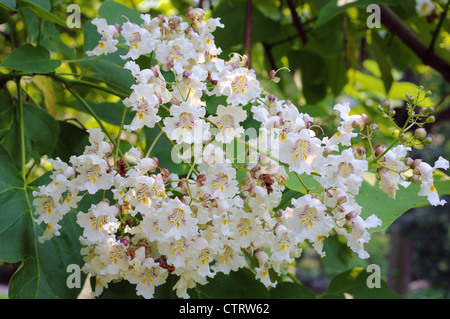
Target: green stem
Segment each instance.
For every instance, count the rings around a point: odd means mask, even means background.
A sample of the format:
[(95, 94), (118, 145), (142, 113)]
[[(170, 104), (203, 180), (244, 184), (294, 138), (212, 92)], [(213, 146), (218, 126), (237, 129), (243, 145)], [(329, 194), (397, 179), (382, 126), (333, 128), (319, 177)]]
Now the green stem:
[(305, 189), (307, 194), (308, 194), (310, 190), (302, 180), (298, 173), (295, 172), (295, 174), (297, 178)]
[(18, 102), (19, 110), (20, 132), (20, 136), (21, 158), (21, 174), (24, 182), (24, 186), (25, 188), (27, 183), (26, 180), (26, 172), (25, 168), (26, 162), (25, 136), (24, 127), (24, 115), (23, 108), (22, 91), (20, 83), (20, 78), (16, 78), (17, 90)]
[(123, 128), (124, 123), (128, 108), (125, 105), (124, 108), (122, 115), (121, 121), (117, 138), (115, 152), (115, 157), (114, 155), (115, 162), (118, 160), (119, 150), (120, 149), (121, 135)]
[(152, 151), (160, 137), (165, 133), (161, 130), (152, 143), (147, 152), (145, 156), (145, 157), (149, 157)]
[(38, 20), (38, 35), (37, 44), (40, 45), (41, 40), (42, 20), (40, 17)]
[[(101, 120), (94, 111), (85, 100), (81, 97), (77, 91), (73, 89), (70, 85), (65, 86), (69, 92), (81, 103), (88, 112), (88, 113), (92, 115), (97, 122), (102, 130), (108, 138), (110, 142), (114, 144), (114, 148), (117, 150), (118, 149), (116, 144), (114, 140), (106, 129), (102, 121)], [(118, 151), (122, 157), (124, 155), (123, 154), (119, 149)]]
[(88, 71), (105, 55), (102, 54), (98, 56), (97, 57), (85, 70), (84, 68), (84, 71), (79, 75), (78, 79), (81, 80)]

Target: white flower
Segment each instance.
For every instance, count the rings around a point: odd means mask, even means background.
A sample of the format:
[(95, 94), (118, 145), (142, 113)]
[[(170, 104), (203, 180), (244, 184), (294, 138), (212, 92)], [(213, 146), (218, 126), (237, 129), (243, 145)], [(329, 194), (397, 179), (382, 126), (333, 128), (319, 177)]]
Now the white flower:
[(271, 261), (268, 255), (264, 251), (260, 250), (256, 252), (255, 251), (255, 256), (259, 263), (259, 267), (255, 268), (256, 273), (255, 277), (261, 281), (266, 287), (275, 287), (277, 283), (277, 281), (273, 282), (271, 281), (269, 273), (269, 269), (271, 268)]
[(432, 13), (435, 8), (436, 8), (434, 4), (431, 0), (416, 0), (416, 4), (415, 8), (418, 15), (422, 17), (425, 16), (427, 16)]
[(449, 161), (440, 156), (432, 168), (428, 163), (422, 161), (416, 168), (419, 172), (421, 177), (422, 182), (420, 186), (420, 190), (418, 194), (420, 196), (427, 196), (429, 203), (434, 206), (443, 205), (447, 202), (444, 200), (439, 200), (439, 196), (433, 181), (433, 174), (434, 170), (439, 168), (442, 169), (449, 169)]
[(395, 199), (396, 193), (399, 184), (406, 188), (410, 184), (404, 180), (407, 179), (403, 177), (403, 173), (407, 168), (402, 159), (406, 156), (406, 153), (411, 149), (402, 145), (398, 145), (387, 152), (383, 157), (383, 167), (379, 168), (378, 171), (380, 178), (380, 186), (385, 193), (391, 197)]
[(313, 197), (310, 193), (298, 199), (293, 199), (292, 202), (293, 208), (287, 208), (283, 214), (283, 218), (288, 229), (292, 231), (293, 234), (299, 242), (303, 242), (306, 239), (313, 243), (318, 244), (316, 249), (321, 255), (322, 253), (320, 244), (323, 244), (323, 238), (328, 236), (329, 232), (333, 229), (333, 224), (331, 216), (327, 214), (325, 205), (317, 198)]
[(158, 47), (155, 52), (155, 56), (157, 60), (164, 64), (163, 69), (167, 71), (173, 68), (176, 74), (182, 74), (185, 68), (189, 66), (191, 59), (195, 61), (197, 59), (195, 50), (193, 50), (193, 46), (191, 42), (187, 39), (183, 37), (177, 37), (179, 38), (162, 43)]
[(215, 262), (211, 267), (216, 273), (221, 272), (228, 275), (231, 271), (236, 271), (240, 268), (244, 267), (245, 259), (240, 253), (240, 247), (236, 247), (234, 240), (223, 240), (223, 244), (221, 248), (219, 248), (217, 252), (217, 257), (215, 258)]
[(209, 129), (209, 123), (207, 123), (201, 118), (205, 116), (206, 110), (203, 108), (198, 108), (187, 102), (182, 102), (180, 106), (172, 105), (170, 109), (170, 113), (172, 117), (168, 117), (164, 119), (164, 127), (163, 129), (167, 134), (170, 139), (174, 140), (178, 143), (184, 142), (189, 144), (196, 143), (201, 143), (210, 136), (206, 133)]
[(168, 271), (160, 266), (153, 258), (145, 256), (145, 247), (141, 247), (135, 251), (135, 256), (130, 263), (132, 267), (125, 273), (126, 279), (131, 283), (136, 284), (137, 295), (140, 295), (147, 299), (151, 299), (152, 298), (156, 287), (165, 283), (168, 276)]
[(87, 214), (80, 211), (77, 215), (77, 222), (83, 229), (83, 236), (92, 243), (96, 242), (100, 242), (113, 235), (119, 226), (118, 220), (115, 217), (119, 209), (115, 206), (109, 206), (105, 201), (101, 201), (98, 205), (92, 205)]
[(125, 38), (126, 44), (130, 46), (129, 52), (125, 55), (121, 56), (122, 59), (132, 58), (134, 61), (142, 55), (148, 54), (155, 50), (156, 46), (156, 42), (153, 37), (151, 33), (146, 29), (139, 26), (131, 22), (125, 22), (122, 27), (121, 35)]
[(173, 199), (170, 199), (163, 203), (156, 213), (158, 217), (159, 223), (158, 225), (166, 238), (178, 240), (182, 237), (191, 238), (198, 234), (197, 220), (194, 216), (189, 206), (183, 203), (177, 198)]
[(280, 142), (280, 161), (289, 165), (289, 171), (298, 173), (299, 174), (311, 174), (312, 164), (322, 152), (320, 147), (321, 141), (317, 138), (314, 137), (314, 132), (308, 129), (303, 129), (298, 133), (288, 133), (286, 139)]
[(329, 141), (330, 145), (335, 145), (340, 144), (344, 146), (351, 146), (351, 138), (357, 136), (357, 133), (354, 133), (354, 125), (359, 126), (364, 125), (364, 118), (360, 115), (349, 115), (350, 109), (349, 104), (350, 103), (346, 102), (342, 104), (336, 104), (333, 109), (339, 111), (342, 120), (341, 125), (338, 129), (337, 133), (330, 138)]
[(205, 174), (206, 178), (205, 184), (202, 188), (205, 192), (211, 194), (212, 197), (230, 198), (234, 196), (238, 192), (236, 176), (236, 171), (230, 164), (224, 163), (217, 163), (207, 167), (205, 171), (201, 172)]
[(260, 84), (256, 77), (254, 70), (250, 70), (244, 67), (239, 67), (227, 72), (218, 80), (217, 93), (211, 92), (215, 94), (227, 95), (227, 104), (238, 105), (246, 105), (252, 100), (260, 96), (261, 92)]
[(114, 177), (113, 173), (108, 173), (109, 165), (105, 160), (97, 155), (91, 154), (93, 155), (82, 155), (79, 157), (71, 156), (70, 161), (76, 169), (78, 176), (70, 182), (81, 191), (86, 190), (91, 194), (95, 194), (100, 189), (106, 190), (111, 188), (114, 182)]
[(161, 117), (157, 115), (160, 102), (157, 97), (153, 93), (152, 86), (141, 83), (132, 86), (133, 91), (129, 97), (123, 100), (123, 103), (128, 107), (132, 108), (136, 113), (130, 125), (124, 125), (124, 128), (131, 131), (135, 131), (145, 126), (152, 128), (156, 125), (155, 124), (161, 120)]
[(374, 215), (369, 216), (365, 221), (358, 215), (350, 219), (347, 223), (351, 230), (350, 232), (345, 232), (344, 235), (346, 237), (348, 246), (355, 252), (356, 252), (361, 259), (366, 259), (370, 257), (368, 253), (364, 249), (364, 243), (368, 243), (370, 239), (370, 233), (366, 229), (375, 227), (379, 226), (383, 223), (379, 218)]
[(118, 40), (114, 38), (118, 37), (118, 31), (114, 25), (108, 25), (106, 19), (102, 18), (96, 18), (91, 21), (91, 23), (97, 26), (97, 31), (102, 37), (98, 45), (91, 51), (86, 51), (86, 55), (91, 56), (95, 55), (98, 56), (104, 54), (112, 53), (117, 51), (116, 45), (118, 44)]
[(239, 123), (244, 121), (247, 117), (247, 113), (240, 106), (236, 106), (230, 105), (226, 107), (222, 105), (218, 105), (217, 110), (217, 116), (210, 116), (208, 119), (216, 125), (219, 130), (218, 134), (214, 136), (218, 142), (228, 143), (234, 140), (235, 137), (240, 137), (240, 135), (244, 133), (244, 128), (239, 125)]
[(324, 188), (336, 187), (341, 188), (352, 193), (352, 194), (357, 195), (363, 179), (362, 177), (363, 173), (367, 171), (368, 167), (368, 162), (365, 160), (356, 159), (351, 148), (345, 150), (339, 155), (330, 155), (325, 159), (325, 163), (320, 167), (318, 169), (318, 173), (322, 176), (318, 177), (315, 177)]

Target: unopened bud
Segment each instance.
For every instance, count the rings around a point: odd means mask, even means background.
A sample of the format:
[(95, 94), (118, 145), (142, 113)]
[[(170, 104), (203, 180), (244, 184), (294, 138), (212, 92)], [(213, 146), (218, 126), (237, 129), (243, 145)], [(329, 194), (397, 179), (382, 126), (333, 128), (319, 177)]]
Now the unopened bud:
[(379, 128), (379, 127), (376, 123), (372, 123), (370, 126), (370, 128), (374, 131), (378, 130)]
[(407, 140), (407, 136), (405, 134), (401, 134), (399, 137), (400, 142), (406, 142)]
[(418, 184), (420, 181), (420, 176), (416, 174), (412, 175), (410, 178), (409, 176), (409, 181), (414, 184)]
[(352, 211), (347, 214), (346, 215), (346, 219), (349, 220), (350, 220), (358, 216), (358, 213), (354, 211)]
[(429, 90), (428, 89), (425, 93), (425, 97), (427, 98), (431, 96), (432, 94), (433, 93)]
[(413, 163), (413, 159), (410, 157), (406, 157), (406, 159), (405, 157), (403, 161), (404, 163), (404, 164), (409, 166)]
[(421, 140), (425, 139), (425, 138), (427, 135), (427, 131), (423, 128), (419, 128), (415, 130), (414, 136), (419, 139)]
[(364, 147), (358, 147), (356, 150), (357, 155), (361, 157), (365, 155), (366, 153), (366, 151)]
[(140, 161), (139, 165), (140, 171), (143, 173), (148, 172), (146, 171), (154, 172), (159, 165), (158, 161), (153, 158), (144, 158)]
[(411, 163), (410, 167), (413, 169), (415, 169), (422, 161), (422, 159), (416, 159)]
[(406, 97), (406, 98), (409, 102), (413, 102), (414, 101), (414, 97), (411, 95), (413, 94), (407, 93), (405, 97)]
[(434, 142), (433, 141), (431, 137), (427, 137), (421, 142), (425, 145), (430, 145)]
[(361, 117), (363, 121), (363, 123), (367, 125), (369, 122), (369, 118), (367, 114), (363, 113), (362, 112)]
[(390, 108), (390, 103), (389, 101), (385, 99), (385, 100), (382, 101), (381, 106), (383, 108), (387, 110), (391, 109)]
[(162, 175), (162, 178), (164, 183), (168, 181), (169, 179), (169, 177), (170, 173), (168, 169), (164, 168), (163, 167), (160, 171)]
[(377, 157), (379, 156), (384, 152), (385, 148), (386, 147), (380, 146), (376, 148), (375, 151), (375, 156)]
[(430, 116), (426, 119), (426, 123), (434, 123), (435, 121), (435, 116)]
[(267, 98), (271, 103), (276, 101), (277, 99), (275, 95), (271, 94), (270, 93), (267, 97)]
[(197, 177), (196, 182), (195, 182), (198, 187), (202, 187), (205, 183), (206, 179), (206, 175), (204, 174), (199, 174)]

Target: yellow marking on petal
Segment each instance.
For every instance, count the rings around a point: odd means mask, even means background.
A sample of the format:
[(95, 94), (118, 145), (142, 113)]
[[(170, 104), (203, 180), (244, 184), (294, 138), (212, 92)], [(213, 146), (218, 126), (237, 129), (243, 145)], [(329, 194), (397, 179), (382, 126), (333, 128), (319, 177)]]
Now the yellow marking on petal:
[(436, 188), (434, 187), (436, 186), (432, 185), (430, 187), (430, 191), (433, 192), (434, 192)]

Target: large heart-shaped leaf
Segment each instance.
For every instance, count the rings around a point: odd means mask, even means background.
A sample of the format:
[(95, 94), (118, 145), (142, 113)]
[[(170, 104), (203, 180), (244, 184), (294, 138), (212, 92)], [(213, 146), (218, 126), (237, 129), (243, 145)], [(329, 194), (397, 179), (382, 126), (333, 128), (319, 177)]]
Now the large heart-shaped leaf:
[(75, 263), (81, 267), (83, 263), (80, 253), (81, 246), (78, 238), (81, 234), (81, 229), (76, 223), (74, 214), (66, 216), (61, 223), (64, 230), (60, 236), (43, 244), (39, 243), (38, 238), (43, 233), (43, 229), (35, 224), (33, 215), (32, 192), (36, 187), (24, 184), (24, 183), (7, 151), (0, 145), (0, 243), (0, 260), (12, 263), (22, 261), (21, 265), (9, 283), (9, 298), (74, 298), (79, 294), (80, 289), (69, 289), (66, 284), (68, 275), (67, 266)]

